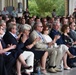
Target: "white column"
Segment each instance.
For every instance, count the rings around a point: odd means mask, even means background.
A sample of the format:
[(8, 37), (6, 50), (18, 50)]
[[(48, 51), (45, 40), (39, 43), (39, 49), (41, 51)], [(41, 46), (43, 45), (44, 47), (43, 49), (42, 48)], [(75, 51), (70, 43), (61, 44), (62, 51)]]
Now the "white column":
[(2, 11), (4, 9), (5, 5), (5, 0), (0, 0), (0, 10)]
[(69, 0), (69, 15), (70, 15), (74, 12), (74, 8), (76, 8), (76, 0)]
[(23, 6), (24, 4), (23, 9), (24, 10), (26, 10), (27, 7), (26, 4), (27, 3), (26, 0), (22, 1), (24, 2)]
[(17, 0), (17, 2), (22, 2), (24, 0)]

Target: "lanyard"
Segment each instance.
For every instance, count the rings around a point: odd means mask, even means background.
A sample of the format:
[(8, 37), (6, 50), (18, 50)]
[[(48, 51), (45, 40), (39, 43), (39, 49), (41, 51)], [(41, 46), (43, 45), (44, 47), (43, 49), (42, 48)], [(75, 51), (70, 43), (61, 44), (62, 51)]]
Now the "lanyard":
[(45, 41), (41, 33), (40, 32), (36, 32), (38, 33), (40, 38), (44, 41)]

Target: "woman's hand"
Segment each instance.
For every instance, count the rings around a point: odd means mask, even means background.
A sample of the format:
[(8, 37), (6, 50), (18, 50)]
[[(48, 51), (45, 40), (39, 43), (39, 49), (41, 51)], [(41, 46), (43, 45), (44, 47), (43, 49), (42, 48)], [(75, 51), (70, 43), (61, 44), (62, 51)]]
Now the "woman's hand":
[(73, 45), (76, 44), (76, 41), (72, 43)]
[(49, 45), (47, 46), (52, 47), (50, 46), (54, 45), (55, 42), (53, 41), (47, 44)]
[(37, 42), (40, 40), (40, 37), (39, 37), (35, 39), (33, 43), (25, 47), (28, 49), (31, 49), (36, 43)]
[(31, 49), (33, 47), (32, 43), (31, 45), (27, 45), (26, 47), (27, 49)]
[(21, 31), (18, 35), (17, 41), (18, 40), (19, 40), (22, 34), (22, 33)]
[(12, 45), (12, 44), (8, 47), (11, 49), (15, 49), (16, 47), (16, 45)]
[(5, 52), (2, 50), (0, 50), (0, 54), (3, 54)]
[(22, 38), (21, 36), (21, 40), (24, 44), (25, 42), (28, 38), (29, 37), (25, 34), (23, 34)]

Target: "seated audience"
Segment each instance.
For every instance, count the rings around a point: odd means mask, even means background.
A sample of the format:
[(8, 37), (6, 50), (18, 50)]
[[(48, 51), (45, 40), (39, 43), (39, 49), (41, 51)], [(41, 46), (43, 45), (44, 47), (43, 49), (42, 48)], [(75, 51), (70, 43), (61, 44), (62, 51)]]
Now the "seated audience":
[[(50, 30), (50, 34), (49, 34), (52, 39), (54, 39), (55, 36), (58, 35), (61, 37), (56, 41), (57, 45), (59, 45), (64, 44), (63, 41), (61, 32), (59, 31), (60, 29), (60, 23), (57, 21), (56, 21), (53, 23), (53, 27), (51, 31)], [(67, 62), (66, 59), (67, 61), (66, 57), (67, 59), (67, 55), (68, 54), (64, 55), (64, 59), (65, 61), (63, 62)], [(68, 48), (65, 44), (64, 46), (65, 47), (67, 47)], [(64, 65), (65, 67), (65, 63), (63, 63)], [(67, 48), (67, 50), (68, 50), (68, 49)]]
[(62, 58), (64, 65), (64, 69), (70, 69), (70, 68), (67, 64), (67, 60), (64, 59), (67, 59), (67, 56), (65, 56), (66, 54), (70, 57), (72, 57), (73, 56), (66, 47), (66, 49), (64, 49), (65, 47), (65, 45), (57, 45), (56, 41), (54, 42), (53, 42), (58, 36), (57, 34), (54, 39), (53, 41), (49, 35), (48, 36), (49, 32), (49, 28), (47, 26), (43, 28), (43, 36), (47, 43), (50, 44), (51, 42), (52, 46), (52, 47), (56, 48), (60, 48), (62, 51), (63, 58)]
[[(61, 71), (59, 68), (56, 67), (61, 64), (60, 63), (60, 62), (62, 58), (62, 53), (60, 49), (51, 48), (51, 44), (47, 44), (47, 43), (43, 37), (42, 33), (41, 33), (43, 29), (42, 23), (40, 22), (35, 23), (35, 27), (34, 25), (35, 28), (30, 35), (30, 41), (33, 42), (36, 38), (40, 38), (40, 40), (36, 43), (34, 47), (35, 47), (35, 49), (44, 51), (48, 51), (50, 58), (49, 62), (50, 60), (49, 68), (49, 72), (51, 72), (55, 73)], [(58, 39), (58, 38), (57, 37), (57, 39)]]
[[(15, 54), (13, 54), (16, 59), (19, 56), (19, 58), (17, 59), (17, 75), (21, 75), (21, 71), (20, 70), (21, 70), (21, 64), (25, 65), (25, 62), (24, 62), (25, 60), (27, 60), (27, 64), (26, 67), (27, 67), (28, 64), (28, 68), (29, 68), (29, 70), (26, 70), (26, 72), (27, 74), (30, 75), (30, 72), (33, 72), (33, 64), (34, 64), (34, 54), (32, 52), (29, 52), (29, 51), (24, 51), (22, 49), (23, 46), (24, 46), (24, 43), (27, 40), (28, 36), (26, 34), (23, 34), (23, 36), (21, 37), (21, 40), (18, 41), (17, 39), (17, 35), (16, 35), (16, 25), (11, 23), (9, 25), (7, 28), (8, 31), (7, 30), (3, 38), (7, 46), (8, 44), (13, 44), (16, 45), (16, 49), (13, 50), (17, 52), (14, 52)], [(22, 60), (20, 61), (20, 60)], [(24, 61), (22, 62), (22, 61)], [(13, 52), (13, 51), (12, 51)], [(20, 56), (19, 55), (20, 55)], [(25, 69), (26, 69), (26, 68)], [(31, 68), (31, 69), (30, 69)]]
[[(37, 60), (41, 59), (40, 60), (40, 63), (41, 71), (43, 74), (47, 74), (46, 69), (46, 61), (48, 54), (48, 52), (46, 51), (39, 51), (34, 49), (33, 47), (36, 43), (36, 42), (40, 40), (40, 38), (36, 38), (33, 42), (33, 43), (30, 44), (29, 42), (30, 42), (28, 37), (26, 43), (25, 41), (24, 48), (23, 47), (24, 51), (27, 50), (28, 51), (32, 51), (34, 53), (36, 61)], [(29, 38), (29, 33), (30, 33), (30, 29), (29, 29), (31, 26), (27, 24), (25, 24), (25, 25), (21, 27), (21, 31), (24, 35), (24, 32), (27, 36), (28, 35)], [(39, 55), (39, 56), (38, 57), (38, 55)]]
[[(1, 42), (2, 38), (1, 36), (0, 39), (0, 75), (8, 75), (6, 70), (4, 58), (4, 53), (8, 51), (10, 49), (12, 49), (16, 46), (12, 45), (8, 48), (7, 49), (7, 50), (2, 48), (2, 42), (1, 44), (2, 40)], [(4, 31), (3, 32), (3, 28), (0, 24), (0, 36), (3, 35)]]

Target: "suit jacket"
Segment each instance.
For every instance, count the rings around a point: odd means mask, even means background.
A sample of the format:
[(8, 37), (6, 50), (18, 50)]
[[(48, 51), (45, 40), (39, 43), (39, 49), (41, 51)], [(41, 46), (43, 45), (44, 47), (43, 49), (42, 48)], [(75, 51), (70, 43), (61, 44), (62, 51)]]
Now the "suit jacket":
[(60, 35), (60, 38), (56, 41), (57, 45), (63, 44), (63, 40), (61, 36), (61, 33), (60, 32), (55, 30), (56, 29), (52, 29), (50, 32), (49, 36), (53, 39), (54, 39), (55, 35)]
[(70, 33), (69, 34), (71, 38), (75, 41), (76, 41), (76, 31), (70, 30)]
[(4, 36), (3, 38), (5, 43), (7, 44), (5, 45), (12, 44), (17, 46), (16, 49), (20, 49), (23, 48), (24, 45), (25, 44), (20, 41), (18, 42), (14, 36), (9, 32), (7, 31)]
[[(40, 49), (47, 49), (48, 45), (47, 45), (45, 40), (41, 39), (40, 38), (40, 42), (39, 40), (35, 45), (35, 48)], [(30, 39), (32, 43), (37, 37), (40, 37), (41, 38), (37, 31), (35, 29), (30, 35)], [(41, 33), (41, 35), (42, 35), (42, 34)]]

